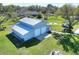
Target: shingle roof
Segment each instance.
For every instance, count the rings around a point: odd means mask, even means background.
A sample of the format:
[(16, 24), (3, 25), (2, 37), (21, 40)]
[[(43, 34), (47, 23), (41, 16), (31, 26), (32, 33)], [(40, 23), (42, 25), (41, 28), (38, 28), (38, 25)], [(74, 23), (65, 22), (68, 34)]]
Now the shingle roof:
[(28, 18), (27, 17), (20, 20), (20, 21), (28, 24), (33, 26), (41, 22), (43, 20), (35, 19)]
[(24, 35), (28, 33), (29, 31), (20, 27), (16, 25), (15, 25), (11, 28), (16, 31), (22, 35)]

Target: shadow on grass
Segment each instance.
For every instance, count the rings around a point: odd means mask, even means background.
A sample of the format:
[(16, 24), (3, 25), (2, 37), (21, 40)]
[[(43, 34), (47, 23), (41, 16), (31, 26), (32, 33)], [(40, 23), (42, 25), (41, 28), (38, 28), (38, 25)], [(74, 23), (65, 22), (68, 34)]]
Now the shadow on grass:
[(35, 38), (29, 40), (23, 43), (21, 42), (23, 41), (21, 41), (17, 38), (11, 34), (8, 34), (7, 37), (15, 46), (17, 48), (26, 47), (27, 48), (35, 45), (39, 43), (40, 41)]
[(37, 39), (35, 38), (33, 38), (29, 40), (25, 42), (24, 42), (23, 46), (27, 47), (26, 48), (37, 45), (37, 44), (41, 42)]
[[(59, 34), (59, 37), (55, 37), (57, 36), (54, 37), (58, 40), (58, 44), (62, 45), (64, 50), (64, 51), (68, 52), (69, 51), (73, 51), (74, 54), (79, 54), (79, 41), (76, 41), (79, 39), (79, 35), (77, 36), (72, 34), (68, 35), (63, 34), (65, 35), (63, 35)], [(74, 38), (75, 37), (77, 38)]]

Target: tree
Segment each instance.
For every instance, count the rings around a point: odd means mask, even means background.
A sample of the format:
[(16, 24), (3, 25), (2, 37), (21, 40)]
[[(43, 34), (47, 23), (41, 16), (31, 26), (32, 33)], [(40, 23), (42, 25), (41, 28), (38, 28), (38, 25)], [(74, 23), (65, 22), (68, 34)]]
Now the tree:
[(64, 24), (62, 25), (64, 29), (63, 31), (69, 33), (73, 33), (72, 28), (73, 30), (73, 26), (79, 21), (75, 22), (76, 21), (74, 17), (74, 9), (75, 9), (73, 5), (67, 4), (66, 4), (61, 8), (62, 14), (62, 16), (66, 19)]
[(3, 7), (2, 3), (0, 3), (0, 13), (2, 14), (4, 11), (4, 5)]
[(4, 29), (3, 25), (7, 20), (7, 18), (3, 16), (0, 16), (0, 30), (3, 30)]
[(65, 17), (65, 21), (63, 25), (61, 26), (64, 28), (63, 31), (68, 33), (72, 33), (73, 31), (72, 32), (74, 21), (75, 21), (74, 16), (74, 12), (75, 8), (74, 5), (68, 4), (66, 4), (64, 5), (58, 9), (55, 13), (58, 15), (61, 15), (64, 19)]
[(61, 16), (62, 16), (63, 11), (62, 13), (61, 8), (58, 8), (55, 13), (56, 15)]
[(47, 11), (53, 14), (54, 14), (58, 7), (51, 5), (53, 4), (48, 4), (47, 7)]
[(28, 9), (28, 10), (32, 11), (36, 11), (39, 12), (41, 8), (41, 6), (35, 5), (31, 5), (33, 6), (29, 6)]
[(77, 16), (79, 16), (79, 4), (76, 9), (75, 7), (74, 15), (75, 14)]
[(41, 13), (40, 15), (39, 13), (37, 16), (38, 19), (41, 19), (42, 17)]

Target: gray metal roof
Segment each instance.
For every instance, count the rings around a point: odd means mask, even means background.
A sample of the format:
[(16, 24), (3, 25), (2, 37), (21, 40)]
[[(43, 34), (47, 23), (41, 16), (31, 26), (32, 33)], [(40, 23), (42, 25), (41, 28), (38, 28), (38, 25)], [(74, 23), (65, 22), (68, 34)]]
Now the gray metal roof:
[(28, 33), (29, 31), (22, 28), (16, 25), (15, 25), (11, 28), (16, 31), (22, 35), (24, 35)]
[(41, 22), (42, 20), (29, 18), (26, 17), (26, 18), (21, 19), (20, 21), (24, 23), (26, 23), (33, 26)]

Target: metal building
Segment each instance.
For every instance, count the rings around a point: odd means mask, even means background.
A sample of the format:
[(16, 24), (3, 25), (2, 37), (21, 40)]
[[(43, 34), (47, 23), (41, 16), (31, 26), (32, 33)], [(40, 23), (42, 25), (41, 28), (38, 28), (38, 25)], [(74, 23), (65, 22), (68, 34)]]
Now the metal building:
[(38, 19), (26, 18), (28, 17), (21, 19), (18, 23), (12, 26), (12, 31), (13, 35), (17, 37), (18, 38), (20, 38), (18, 39), (24, 42), (31, 39), (31, 38), (40, 36), (40, 35), (44, 34), (49, 31), (50, 31), (50, 27), (47, 25), (48, 24), (43, 21)]

